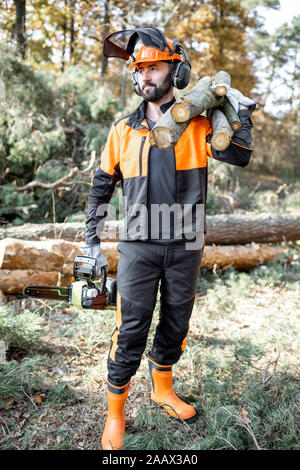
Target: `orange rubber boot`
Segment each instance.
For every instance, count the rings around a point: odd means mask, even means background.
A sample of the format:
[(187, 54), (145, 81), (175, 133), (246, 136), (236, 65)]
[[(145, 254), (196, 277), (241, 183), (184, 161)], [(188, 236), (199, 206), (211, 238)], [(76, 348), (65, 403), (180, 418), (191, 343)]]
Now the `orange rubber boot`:
[(125, 436), (125, 422), (124, 407), (129, 391), (130, 382), (122, 387), (115, 387), (108, 383), (107, 395), (108, 407), (108, 414), (103, 433), (101, 441), (102, 446), (102, 450), (122, 450), (122, 441)]
[(151, 399), (157, 404), (167, 411), (169, 415), (176, 419), (180, 418), (188, 423), (194, 422), (198, 418), (198, 414), (195, 408), (181, 400), (173, 391), (173, 387), (172, 366), (164, 366), (156, 363), (148, 356), (149, 364), (149, 370), (151, 378)]

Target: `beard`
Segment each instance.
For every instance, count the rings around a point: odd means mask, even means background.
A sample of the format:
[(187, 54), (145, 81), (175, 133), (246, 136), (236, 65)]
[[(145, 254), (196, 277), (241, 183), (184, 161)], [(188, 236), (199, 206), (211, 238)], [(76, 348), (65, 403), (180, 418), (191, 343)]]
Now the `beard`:
[[(144, 86), (143, 90), (141, 90), (141, 95), (146, 102), (154, 102), (158, 101), (166, 95), (170, 90), (172, 86), (172, 80), (173, 68), (170, 68), (170, 69), (166, 77), (161, 85), (159, 86), (154, 83), (150, 82), (147, 82)], [(145, 86), (148, 86), (146, 85), (151, 85), (151, 87), (145, 90)]]

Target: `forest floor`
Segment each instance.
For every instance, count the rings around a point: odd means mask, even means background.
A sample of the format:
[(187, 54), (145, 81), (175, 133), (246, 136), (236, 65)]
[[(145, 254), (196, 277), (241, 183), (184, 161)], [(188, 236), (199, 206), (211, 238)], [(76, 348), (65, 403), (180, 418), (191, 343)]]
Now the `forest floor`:
[[(299, 371), (299, 294), (299, 245), (292, 244), (294, 261), (290, 263), (273, 262), (255, 269), (248, 273), (229, 269), (225, 271), (201, 271), (198, 288), (186, 349), (180, 361), (174, 366), (175, 388), (179, 395), (197, 407), (200, 416), (197, 422), (191, 425), (174, 421), (150, 403), (150, 384), (145, 355), (137, 374), (133, 379), (126, 407), (127, 427), (124, 449), (166, 450), (207, 449), (299, 449), (299, 416), (300, 406)], [(10, 324), (11, 329), (10, 346), (6, 354), (7, 362), (0, 365), (0, 376), (2, 380), (2, 402), (0, 424), (0, 449), (98, 449), (106, 417), (106, 364), (110, 339), (115, 324), (114, 311), (84, 311), (51, 301), (11, 299), (9, 303), (1, 308), (0, 324), (3, 332)], [(158, 301), (146, 348), (150, 348), (158, 318)], [(17, 332), (16, 326), (22, 315), (22, 332)], [(7, 387), (7, 395), (3, 392), (4, 382)]]

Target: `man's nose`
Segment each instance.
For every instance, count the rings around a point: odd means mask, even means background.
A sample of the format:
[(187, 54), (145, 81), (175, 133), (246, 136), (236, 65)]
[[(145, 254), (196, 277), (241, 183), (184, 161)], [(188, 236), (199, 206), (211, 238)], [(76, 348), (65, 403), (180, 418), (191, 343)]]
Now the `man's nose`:
[(151, 71), (146, 69), (144, 72), (143, 76), (143, 80), (144, 82), (151, 81)]

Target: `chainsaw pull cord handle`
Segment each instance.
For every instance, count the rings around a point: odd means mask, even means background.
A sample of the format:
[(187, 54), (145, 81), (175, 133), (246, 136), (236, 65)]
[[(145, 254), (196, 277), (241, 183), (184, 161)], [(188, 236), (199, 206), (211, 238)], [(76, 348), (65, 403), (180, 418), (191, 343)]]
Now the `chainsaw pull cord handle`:
[(101, 281), (100, 290), (101, 294), (105, 294), (106, 292), (106, 286), (107, 272), (105, 267), (102, 267), (101, 270)]

